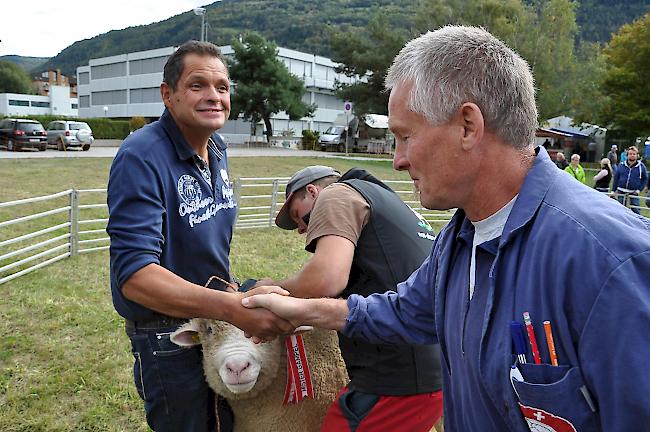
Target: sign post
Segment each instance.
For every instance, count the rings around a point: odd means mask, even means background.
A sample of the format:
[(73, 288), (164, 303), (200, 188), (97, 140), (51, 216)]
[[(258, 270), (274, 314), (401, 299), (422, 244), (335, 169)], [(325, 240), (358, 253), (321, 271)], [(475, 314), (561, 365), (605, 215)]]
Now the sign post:
[(347, 156), (348, 154), (348, 145), (350, 132), (349, 129), (349, 115), (352, 111), (353, 106), (352, 102), (347, 101), (345, 102), (344, 103), (344, 111), (346, 116), (345, 137), (345, 152)]

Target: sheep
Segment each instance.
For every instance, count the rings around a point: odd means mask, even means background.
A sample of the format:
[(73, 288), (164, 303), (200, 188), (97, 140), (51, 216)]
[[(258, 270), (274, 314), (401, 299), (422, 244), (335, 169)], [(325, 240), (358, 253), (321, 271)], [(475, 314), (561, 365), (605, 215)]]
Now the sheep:
[(303, 334), (314, 391), (315, 399), (304, 399), (298, 404), (282, 405), (287, 381), (286, 348), (282, 339), (256, 345), (244, 336), (243, 332), (230, 324), (222, 321), (195, 318), (175, 331), (171, 337), (173, 342), (182, 346), (202, 344), (204, 369), (207, 382), (214, 391), (227, 399), (233, 411), (235, 420), (235, 432), (269, 431), (300, 432), (318, 431), (327, 410), (339, 391), (349, 380), (338, 346), (338, 340), (335, 332), (317, 329)]

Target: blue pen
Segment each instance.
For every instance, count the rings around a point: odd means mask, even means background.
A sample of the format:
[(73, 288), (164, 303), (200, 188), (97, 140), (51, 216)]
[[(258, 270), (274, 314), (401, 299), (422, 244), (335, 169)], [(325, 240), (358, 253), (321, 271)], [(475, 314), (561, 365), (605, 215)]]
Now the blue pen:
[(526, 355), (527, 351), (525, 338), (524, 333), (524, 325), (517, 321), (511, 321), (510, 326), (511, 335), (512, 339), (518, 359), (520, 363), (525, 364), (526, 362)]

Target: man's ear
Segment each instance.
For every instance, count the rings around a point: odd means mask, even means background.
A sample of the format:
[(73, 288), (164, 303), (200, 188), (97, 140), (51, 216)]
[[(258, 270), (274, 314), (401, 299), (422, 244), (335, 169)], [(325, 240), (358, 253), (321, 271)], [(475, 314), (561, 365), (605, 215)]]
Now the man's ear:
[(162, 100), (164, 104), (168, 109), (169, 107), (169, 103), (171, 96), (171, 89), (167, 83), (163, 82), (162, 82), (160, 86), (160, 92)]
[(463, 130), (462, 147), (465, 150), (470, 150), (480, 143), (483, 138), (485, 125), (482, 112), (476, 104), (468, 102), (462, 105), (460, 109), (460, 113)]
[(319, 189), (316, 185), (310, 184), (306, 187), (307, 194), (308, 193), (312, 198), (316, 198), (317, 197), (319, 193)]

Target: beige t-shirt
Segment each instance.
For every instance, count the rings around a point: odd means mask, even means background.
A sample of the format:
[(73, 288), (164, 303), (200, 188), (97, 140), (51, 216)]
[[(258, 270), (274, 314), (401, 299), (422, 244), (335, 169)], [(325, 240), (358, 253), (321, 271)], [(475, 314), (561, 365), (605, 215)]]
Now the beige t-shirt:
[(321, 237), (331, 235), (339, 236), (348, 239), (356, 246), (362, 230), (368, 220), (370, 212), (370, 206), (360, 193), (350, 186), (342, 183), (334, 183), (320, 191), (311, 213), (306, 235), (306, 249), (315, 250), (317, 240)]

